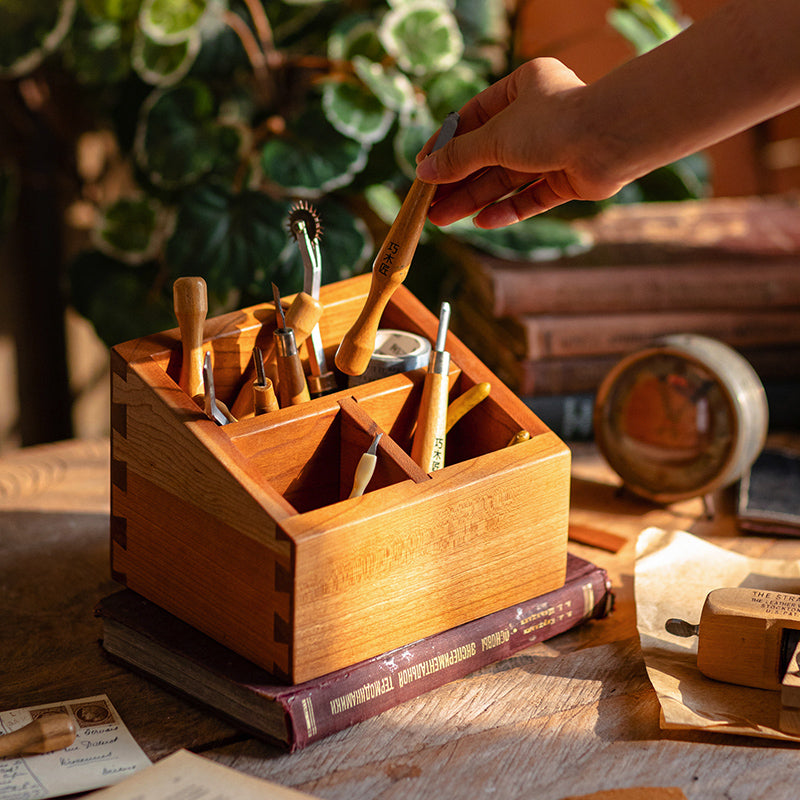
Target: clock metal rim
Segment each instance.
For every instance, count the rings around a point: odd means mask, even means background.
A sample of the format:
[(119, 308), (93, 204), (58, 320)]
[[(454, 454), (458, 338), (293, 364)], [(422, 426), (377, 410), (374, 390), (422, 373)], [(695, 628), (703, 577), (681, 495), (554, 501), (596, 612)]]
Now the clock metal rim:
[[(595, 440), (604, 458), (623, 480), (623, 484), (634, 493), (659, 503), (668, 503), (705, 495), (731, 484), (743, 475), (763, 448), (768, 428), (768, 409), (765, 391), (759, 377), (748, 361), (731, 347), (718, 340), (697, 334), (675, 334), (658, 338), (652, 345), (623, 357), (609, 372), (601, 383), (597, 393), (594, 412)], [(637, 477), (616, 454), (618, 448), (607, 430), (609, 409), (608, 404), (621, 377), (639, 362), (644, 366), (647, 361), (658, 357), (678, 358), (709, 373), (724, 398), (730, 418), (733, 440), (724, 460), (717, 469), (713, 477), (704, 483), (685, 491), (655, 488)]]

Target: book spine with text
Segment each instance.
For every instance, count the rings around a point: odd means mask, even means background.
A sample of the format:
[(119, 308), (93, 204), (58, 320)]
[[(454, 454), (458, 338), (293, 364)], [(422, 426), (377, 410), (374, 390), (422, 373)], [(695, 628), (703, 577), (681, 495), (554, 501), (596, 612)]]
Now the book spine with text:
[(567, 582), (564, 587), (537, 598), (395, 650), (335, 674), (298, 687), (281, 699), (293, 725), (293, 749), (298, 749), (310, 743), (376, 715), (397, 705), (512, 655), (523, 649), (575, 627), (586, 619), (603, 617), (609, 613), (613, 599), (606, 571), (587, 562), (587, 570)]
[(304, 683), (295, 685), (278, 684), (273, 676), (130, 590), (121, 590), (100, 601), (94, 613), (103, 619), (103, 645), (108, 657), (200, 703), (247, 730), (294, 751), (456, 679), (579, 625), (587, 619), (607, 616), (614, 602), (606, 570), (568, 553), (566, 585), (554, 591)]

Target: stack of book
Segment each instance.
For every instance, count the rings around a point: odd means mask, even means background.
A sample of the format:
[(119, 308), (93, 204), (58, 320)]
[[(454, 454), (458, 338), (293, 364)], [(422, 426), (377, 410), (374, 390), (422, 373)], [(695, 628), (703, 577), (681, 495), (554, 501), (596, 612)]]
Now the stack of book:
[(613, 594), (606, 570), (584, 559), (568, 553), (566, 581), (561, 588), (299, 685), (288, 685), (127, 588), (104, 598), (95, 609), (103, 624), (103, 650), (112, 659), (197, 702), (253, 734), (294, 751), (452, 681), (591, 620), (605, 617), (613, 608)]
[(721, 340), (744, 354), (766, 385), (800, 380), (800, 199), (782, 196), (763, 198), (714, 198), (705, 200), (611, 206), (593, 218), (575, 223), (593, 242), (591, 248), (576, 256), (546, 262), (502, 260), (473, 250), (459, 253), (457, 260), (463, 270), (462, 291), (454, 301), (453, 331), (557, 432), (566, 434), (544, 410), (569, 412), (564, 400), (572, 400), (571, 423), (589, 433), (592, 395), (606, 374), (624, 354), (649, 345), (662, 334), (697, 333)]

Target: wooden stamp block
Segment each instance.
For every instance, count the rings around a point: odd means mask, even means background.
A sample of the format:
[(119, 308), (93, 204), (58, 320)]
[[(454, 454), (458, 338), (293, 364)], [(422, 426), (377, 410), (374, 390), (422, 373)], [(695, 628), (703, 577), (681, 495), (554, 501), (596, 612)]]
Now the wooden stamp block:
[[(451, 333), (447, 340), (451, 400), (481, 381), (491, 382), (491, 394), (455, 425), (447, 437), (445, 468), (427, 475), (409, 456), (425, 370), (390, 376), (266, 414), (218, 427), (179, 386), (181, 343), (177, 329), (120, 344), (112, 350), (112, 476), (111, 561), (114, 578), (257, 664), (293, 683), (304, 681), (560, 587), (565, 579), (571, 454), (565, 445)], [(264, 304), (206, 320), (203, 341), (211, 352), (217, 397), (230, 404), (241, 389), (253, 345), (268, 346), (275, 326), (274, 304)], [(329, 362), (367, 297), (369, 274), (322, 287), (320, 329)], [(385, 309), (381, 327), (407, 330), (435, 340), (437, 319), (401, 285)], [(348, 498), (358, 460), (379, 431), (376, 471), (363, 496)], [(506, 445), (520, 428), (529, 430), (531, 439), (510, 447)]]

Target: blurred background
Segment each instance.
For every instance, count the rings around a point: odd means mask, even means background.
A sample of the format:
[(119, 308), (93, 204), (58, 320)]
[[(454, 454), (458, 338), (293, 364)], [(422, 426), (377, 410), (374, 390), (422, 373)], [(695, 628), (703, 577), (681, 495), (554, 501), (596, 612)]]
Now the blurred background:
[[(178, 275), (201, 274), (208, 280), (212, 314), (271, 299), (271, 280), (287, 295), (302, 288), (302, 267), (285, 229), (286, 210), (299, 198), (315, 203), (322, 219), (326, 282), (366, 270), (413, 177), (414, 155), (447, 112), (523, 61), (536, 56), (557, 56), (588, 83), (716, 9), (721, 0), (642, 1), (582, 0), (410, 0), (406, 3), (281, 0), (7, 0), (0, 9), (0, 390), (0, 451), (73, 437), (103, 437), (109, 432), (109, 346), (175, 325), (171, 307), (171, 283)], [(603, 225), (592, 227), (613, 206), (695, 202), (716, 198), (787, 197), (792, 208), (800, 179), (800, 109), (775, 118), (643, 180), (606, 204), (578, 204), (513, 227), (517, 230), (479, 236), (469, 225), (427, 232), (416, 260), (428, 266), (410, 272), (407, 284), (430, 308), (463, 285), (460, 250), (519, 263), (560, 262), (602, 238)], [(501, 376), (524, 397), (591, 396), (591, 386), (522, 386), (510, 374)], [(737, 205), (725, 225), (747, 225), (748, 215)], [(490, 353), (481, 353), (454, 320), (455, 330), (494, 369)], [(782, 255), (797, 256), (796, 242)]]

